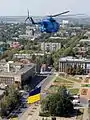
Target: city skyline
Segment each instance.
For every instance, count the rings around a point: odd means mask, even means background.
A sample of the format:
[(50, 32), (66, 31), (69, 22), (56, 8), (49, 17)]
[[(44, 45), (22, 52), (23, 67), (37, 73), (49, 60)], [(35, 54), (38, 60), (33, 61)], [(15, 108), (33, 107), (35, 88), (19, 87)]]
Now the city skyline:
[(90, 15), (90, 11), (89, 6), (90, 1), (88, 0), (85, 1), (79, 0), (80, 1), (76, 0), (66, 0), (68, 1), (64, 0), (63, 1), (59, 0), (48, 0), (50, 1), (46, 0), (45, 1), (43, 0), (37, 0), (39, 1), (33, 0), (34, 1), (30, 0), (14, 0), (16, 1), (8, 0), (6, 3), (6, 0), (1, 1), (3, 0), (1, 0), (0, 3), (0, 16), (26, 16), (27, 14), (27, 7), (29, 10), (31, 15), (34, 16), (43, 16), (47, 15), (54, 14), (69, 10), (70, 12), (70, 14), (81, 14), (79, 13), (84, 14)]

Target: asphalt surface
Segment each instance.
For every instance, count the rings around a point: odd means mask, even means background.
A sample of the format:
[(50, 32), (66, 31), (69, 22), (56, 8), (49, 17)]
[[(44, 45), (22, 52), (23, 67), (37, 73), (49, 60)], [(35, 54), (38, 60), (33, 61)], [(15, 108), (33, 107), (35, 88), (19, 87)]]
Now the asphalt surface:
[(83, 97), (80, 97), (80, 104), (85, 107), (89, 106), (88, 105), (88, 100)]
[(32, 79), (31, 78), (29, 85), (30, 83), (30, 88), (33, 89), (39, 84), (41, 83), (39, 82), (42, 82), (46, 77), (47, 79), (48, 75), (41, 75), (43, 76), (39, 75), (34, 76)]
[[(46, 87), (53, 77), (53, 75), (36, 75), (38, 76), (34, 76), (31, 80), (29, 84), (30, 84), (30, 89), (34, 89), (36, 87), (42, 86), (41, 89), (41, 91), (43, 91), (45, 87)], [(20, 119), (22, 115), (23, 115), (26, 110), (27, 112), (27, 110), (30, 106), (29, 104), (28, 106), (26, 99), (27, 101), (28, 94), (28, 93), (22, 96), (24, 97), (20, 98), (22, 99), (22, 105), (18, 106), (16, 109), (11, 112), (9, 116), (10, 116), (14, 115), (12, 116), (17, 115), (19, 119)], [(3, 120), (7, 120), (9, 119), (5, 119)]]
[[(42, 75), (37, 75), (39, 76), (34, 76), (30, 82), (30, 88), (33, 89), (36, 87), (42, 86), (42, 84), (46, 84), (42, 87), (43, 90), (45, 85), (46, 86), (51, 79), (51, 76), (53, 75), (48, 76), (50, 75), (45, 76), (47, 75), (42, 76), (44, 75), (40, 76)], [(22, 115), (23, 115), (26, 110), (27, 112), (27, 109), (31, 106), (26, 103), (28, 102), (23, 101), (26, 107), (27, 108), (23, 108), (22, 106), (21, 111), (22, 112), (18, 114), (19, 119), (20, 119)], [(28, 95), (28, 94), (24, 96), (25, 100), (27, 99)], [(47, 82), (46, 83), (46, 81), (47, 81)]]
[[(29, 105), (29, 107), (21, 117), (19, 117), (19, 120), (26, 120), (24, 119), (31, 120), (35, 120), (39, 118), (37, 118), (39, 110), (36, 110), (35, 114), (32, 113), (33, 110), (34, 112), (33, 108), (35, 107), (35, 104), (31, 104), (33, 105)], [(50, 86), (52, 82), (52, 81), (55, 77), (54, 76), (56, 75), (49, 75), (49, 76), (39, 83), (36, 87), (42, 86), (41, 87), (41, 100), (43, 96), (44, 97), (46, 96), (44, 93), (44, 96), (42, 92), (44, 92), (44, 90), (46, 90), (49, 86), (50, 88)], [(29, 118), (27, 118), (29, 113), (31, 114), (31, 113), (34, 115), (29, 115)], [(39, 109), (40, 105), (39, 103), (39, 106), (36, 108)]]
[[(28, 92), (26, 95), (25, 93), (21, 99), (22, 99), (22, 105), (21, 105), (17, 107), (10, 113), (8, 117), (3, 119), (3, 120), (7, 120), (11, 117), (9, 116), (18, 116), (19, 119), (23, 114), (30, 106), (29, 104), (28, 106), (26, 99), (27, 101), (28, 94)], [(48, 79), (49, 76), (47, 75), (37, 75), (35, 76), (31, 79), (29, 85), (30, 83), (30, 89), (34, 89), (36, 86), (40, 85), (47, 79)]]
[[(50, 82), (54, 76), (55, 75), (46, 75), (48, 76), (44, 75), (37, 75), (39, 76), (35, 76), (31, 79), (30, 84), (30, 88), (33, 89), (36, 87), (42, 86), (41, 87), (41, 91), (42, 93), (47, 85), (48, 87), (48, 83), (50, 83)], [(21, 117), (25, 112), (25, 111), (29, 110), (27, 109), (33, 106), (28, 105), (26, 100), (28, 96), (28, 93), (24, 95), (22, 99), (22, 105), (21, 106), (17, 106), (19, 107), (13, 111), (12, 112), (11, 114), (15, 115), (14, 114), (18, 115), (19, 120)], [(80, 105), (82, 106), (78, 106), (76, 107), (80, 107), (83, 106), (81, 107), (86, 107), (88, 104), (87, 100), (85, 98), (81, 98), (80, 96)], [(46, 94), (44, 94), (43, 93), (42, 98), (46, 96)], [(3, 119), (6, 120), (8, 119)]]

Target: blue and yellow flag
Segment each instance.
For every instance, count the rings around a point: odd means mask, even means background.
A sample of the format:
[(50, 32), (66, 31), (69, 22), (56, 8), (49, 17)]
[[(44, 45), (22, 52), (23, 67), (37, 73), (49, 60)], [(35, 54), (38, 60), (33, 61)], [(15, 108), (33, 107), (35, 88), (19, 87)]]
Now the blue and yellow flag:
[(40, 97), (41, 87), (35, 89), (29, 93), (29, 96), (27, 100), (29, 104), (35, 103), (36, 102), (40, 100)]

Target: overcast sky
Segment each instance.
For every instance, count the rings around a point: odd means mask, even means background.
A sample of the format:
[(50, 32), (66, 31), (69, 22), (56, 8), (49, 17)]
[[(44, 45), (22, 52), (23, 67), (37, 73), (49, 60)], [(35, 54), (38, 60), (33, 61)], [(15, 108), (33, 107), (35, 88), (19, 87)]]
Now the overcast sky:
[(90, 15), (90, 0), (0, 0), (0, 16), (22, 16), (27, 15), (27, 7), (29, 10), (31, 15), (36, 16), (42, 16), (50, 14), (53, 14), (65, 11), (66, 10), (70, 10), (72, 14), (73, 13), (84, 13)]

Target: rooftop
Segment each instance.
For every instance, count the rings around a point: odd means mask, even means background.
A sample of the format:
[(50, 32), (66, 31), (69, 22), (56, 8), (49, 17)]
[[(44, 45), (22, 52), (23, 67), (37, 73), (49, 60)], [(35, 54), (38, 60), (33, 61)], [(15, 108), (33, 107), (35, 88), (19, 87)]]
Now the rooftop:
[[(11, 67), (9, 71), (7, 70), (3, 70), (3, 68), (0, 72), (0, 76), (3, 75), (9, 77), (7, 76), (12, 76), (13, 78), (14, 75), (18, 75), (26, 73), (26, 72), (35, 66), (36, 65), (32, 63), (26, 64), (15, 62), (17, 63), (11, 63), (10, 62), (11, 66), (7, 66), (5, 67)], [(4, 66), (0, 66), (3, 67), (4, 67)], [(7, 63), (6, 62), (6, 64), (7, 64)], [(8, 68), (8, 69), (9, 69), (10, 68)], [(15, 69), (16, 69), (16, 70), (15, 71)]]
[(59, 61), (66, 62), (81, 62), (90, 63), (90, 59), (82, 58), (77, 59), (77, 58), (70, 56), (66, 56), (68, 57), (63, 57), (59, 59)]
[(80, 42), (90, 42), (90, 39), (81, 39)]

